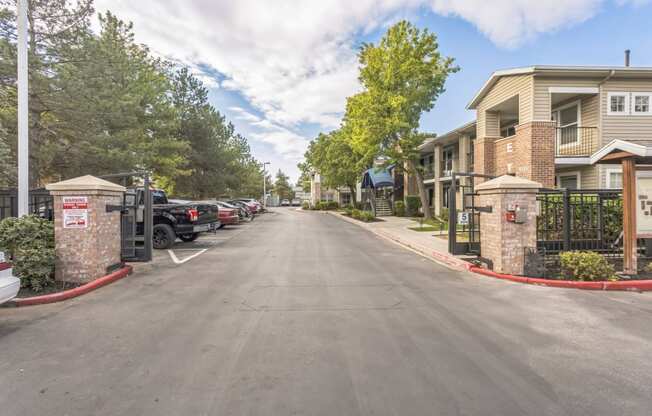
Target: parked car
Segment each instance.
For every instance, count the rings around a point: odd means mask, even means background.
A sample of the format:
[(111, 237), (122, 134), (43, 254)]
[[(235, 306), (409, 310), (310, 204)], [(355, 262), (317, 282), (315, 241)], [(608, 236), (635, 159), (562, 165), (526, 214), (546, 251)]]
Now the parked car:
[(247, 209), (243, 206), (241, 206), (227, 202), (223, 201), (216, 201), (216, 202), (220, 208), (235, 209), (240, 221), (249, 221), (251, 217), (251, 215)]
[(14, 277), (12, 273), (12, 269), (10, 263), (4, 262), (4, 256), (0, 252), (0, 304), (4, 303), (16, 297), (20, 288), (20, 279)]
[(241, 200), (236, 199), (234, 200), (229, 200), (228, 202), (232, 204), (240, 206), (246, 209), (253, 219), (255, 216), (257, 212), (257, 208), (254, 204), (246, 202)]
[(238, 200), (239, 200), (250, 205), (254, 207), (257, 214), (263, 212), (264, 208), (262, 204), (257, 200), (252, 198), (238, 198)]
[[(157, 249), (166, 249), (171, 247), (177, 238), (187, 242), (196, 240), (201, 233), (212, 231), (219, 228), (219, 209), (217, 204), (186, 201), (179, 203), (170, 203), (164, 190), (152, 190), (153, 234), (153, 247)], [(140, 206), (144, 205), (144, 193), (142, 188), (137, 188), (137, 198)], [(144, 226), (141, 214), (137, 227), (140, 235)]]
[(290, 201), (287, 199), (283, 199), (281, 202), (281, 206), (290, 206)]
[(292, 199), (291, 204), (293, 206), (300, 206), (301, 204), (301, 200), (297, 198), (293, 198), (295, 199)]
[(234, 207), (235, 208), (220, 207), (219, 212), (219, 216), (220, 224), (219, 228), (223, 228), (226, 225), (237, 225), (240, 221), (239, 215), (238, 213), (238, 209)]

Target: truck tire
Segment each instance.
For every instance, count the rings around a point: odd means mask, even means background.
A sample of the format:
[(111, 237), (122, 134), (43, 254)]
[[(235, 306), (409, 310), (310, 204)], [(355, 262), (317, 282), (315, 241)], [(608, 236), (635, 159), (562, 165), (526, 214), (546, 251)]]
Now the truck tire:
[(153, 228), (153, 247), (156, 249), (167, 249), (171, 247), (174, 243), (176, 239), (176, 235), (173, 229), (170, 225), (166, 224), (156, 224)]
[(179, 237), (182, 241), (186, 242), (190, 242), (194, 241), (199, 237), (199, 233), (191, 233), (193, 234), (189, 234), (179, 235)]

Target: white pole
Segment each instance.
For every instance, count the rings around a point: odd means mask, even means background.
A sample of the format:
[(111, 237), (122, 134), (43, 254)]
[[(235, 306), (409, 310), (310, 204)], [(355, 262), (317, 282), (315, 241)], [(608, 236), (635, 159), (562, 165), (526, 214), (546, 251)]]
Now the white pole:
[(17, 28), (18, 32), (17, 41), (17, 50), (18, 54), (17, 67), (18, 107), (18, 152), (17, 156), (18, 166), (18, 216), (20, 217), (29, 214), (29, 152), (28, 148), (29, 144), (28, 139), (28, 65), (27, 42), (27, 0), (18, 0), (18, 5)]

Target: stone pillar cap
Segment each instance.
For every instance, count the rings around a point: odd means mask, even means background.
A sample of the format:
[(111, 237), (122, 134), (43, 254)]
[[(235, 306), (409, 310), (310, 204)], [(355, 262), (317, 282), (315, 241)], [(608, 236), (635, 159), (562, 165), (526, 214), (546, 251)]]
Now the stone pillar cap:
[(503, 189), (539, 189), (544, 187), (541, 183), (532, 181), (521, 177), (508, 175), (504, 175), (497, 178), (487, 181), (475, 186), (474, 190), (479, 191)]
[(96, 190), (120, 192), (125, 192), (126, 188), (120, 185), (89, 175), (79, 177), (47, 185), (46, 189), (50, 191), (92, 191)]

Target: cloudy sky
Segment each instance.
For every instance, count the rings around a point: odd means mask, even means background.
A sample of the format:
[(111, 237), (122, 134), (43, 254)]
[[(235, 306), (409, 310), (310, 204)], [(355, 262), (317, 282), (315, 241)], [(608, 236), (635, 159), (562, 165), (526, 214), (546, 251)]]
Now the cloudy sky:
[(273, 170), (282, 169), (294, 180), (298, 177), (297, 162), (301, 160), (308, 142), (320, 132), (338, 128), (346, 98), (358, 90), (356, 51), (362, 42), (377, 41), (392, 22), (406, 18), (437, 33), (443, 54), (455, 57), (462, 70), (449, 79), (446, 91), (433, 110), (422, 118), (422, 131), (443, 133), (473, 118), (473, 114), (465, 110), (465, 105), (494, 70), (535, 64), (600, 65), (622, 65), (624, 49), (632, 49), (632, 65), (652, 67), (652, 0), (281, 0), (95, 0), (98, 13), (109, 9), (123, 19), (133, 21), (138, 42), (146, 43), (155, 52), (191, 66), (211, 90), (211, 102), (249, 139), (255, 156), (261, 161), (271, 161)]

